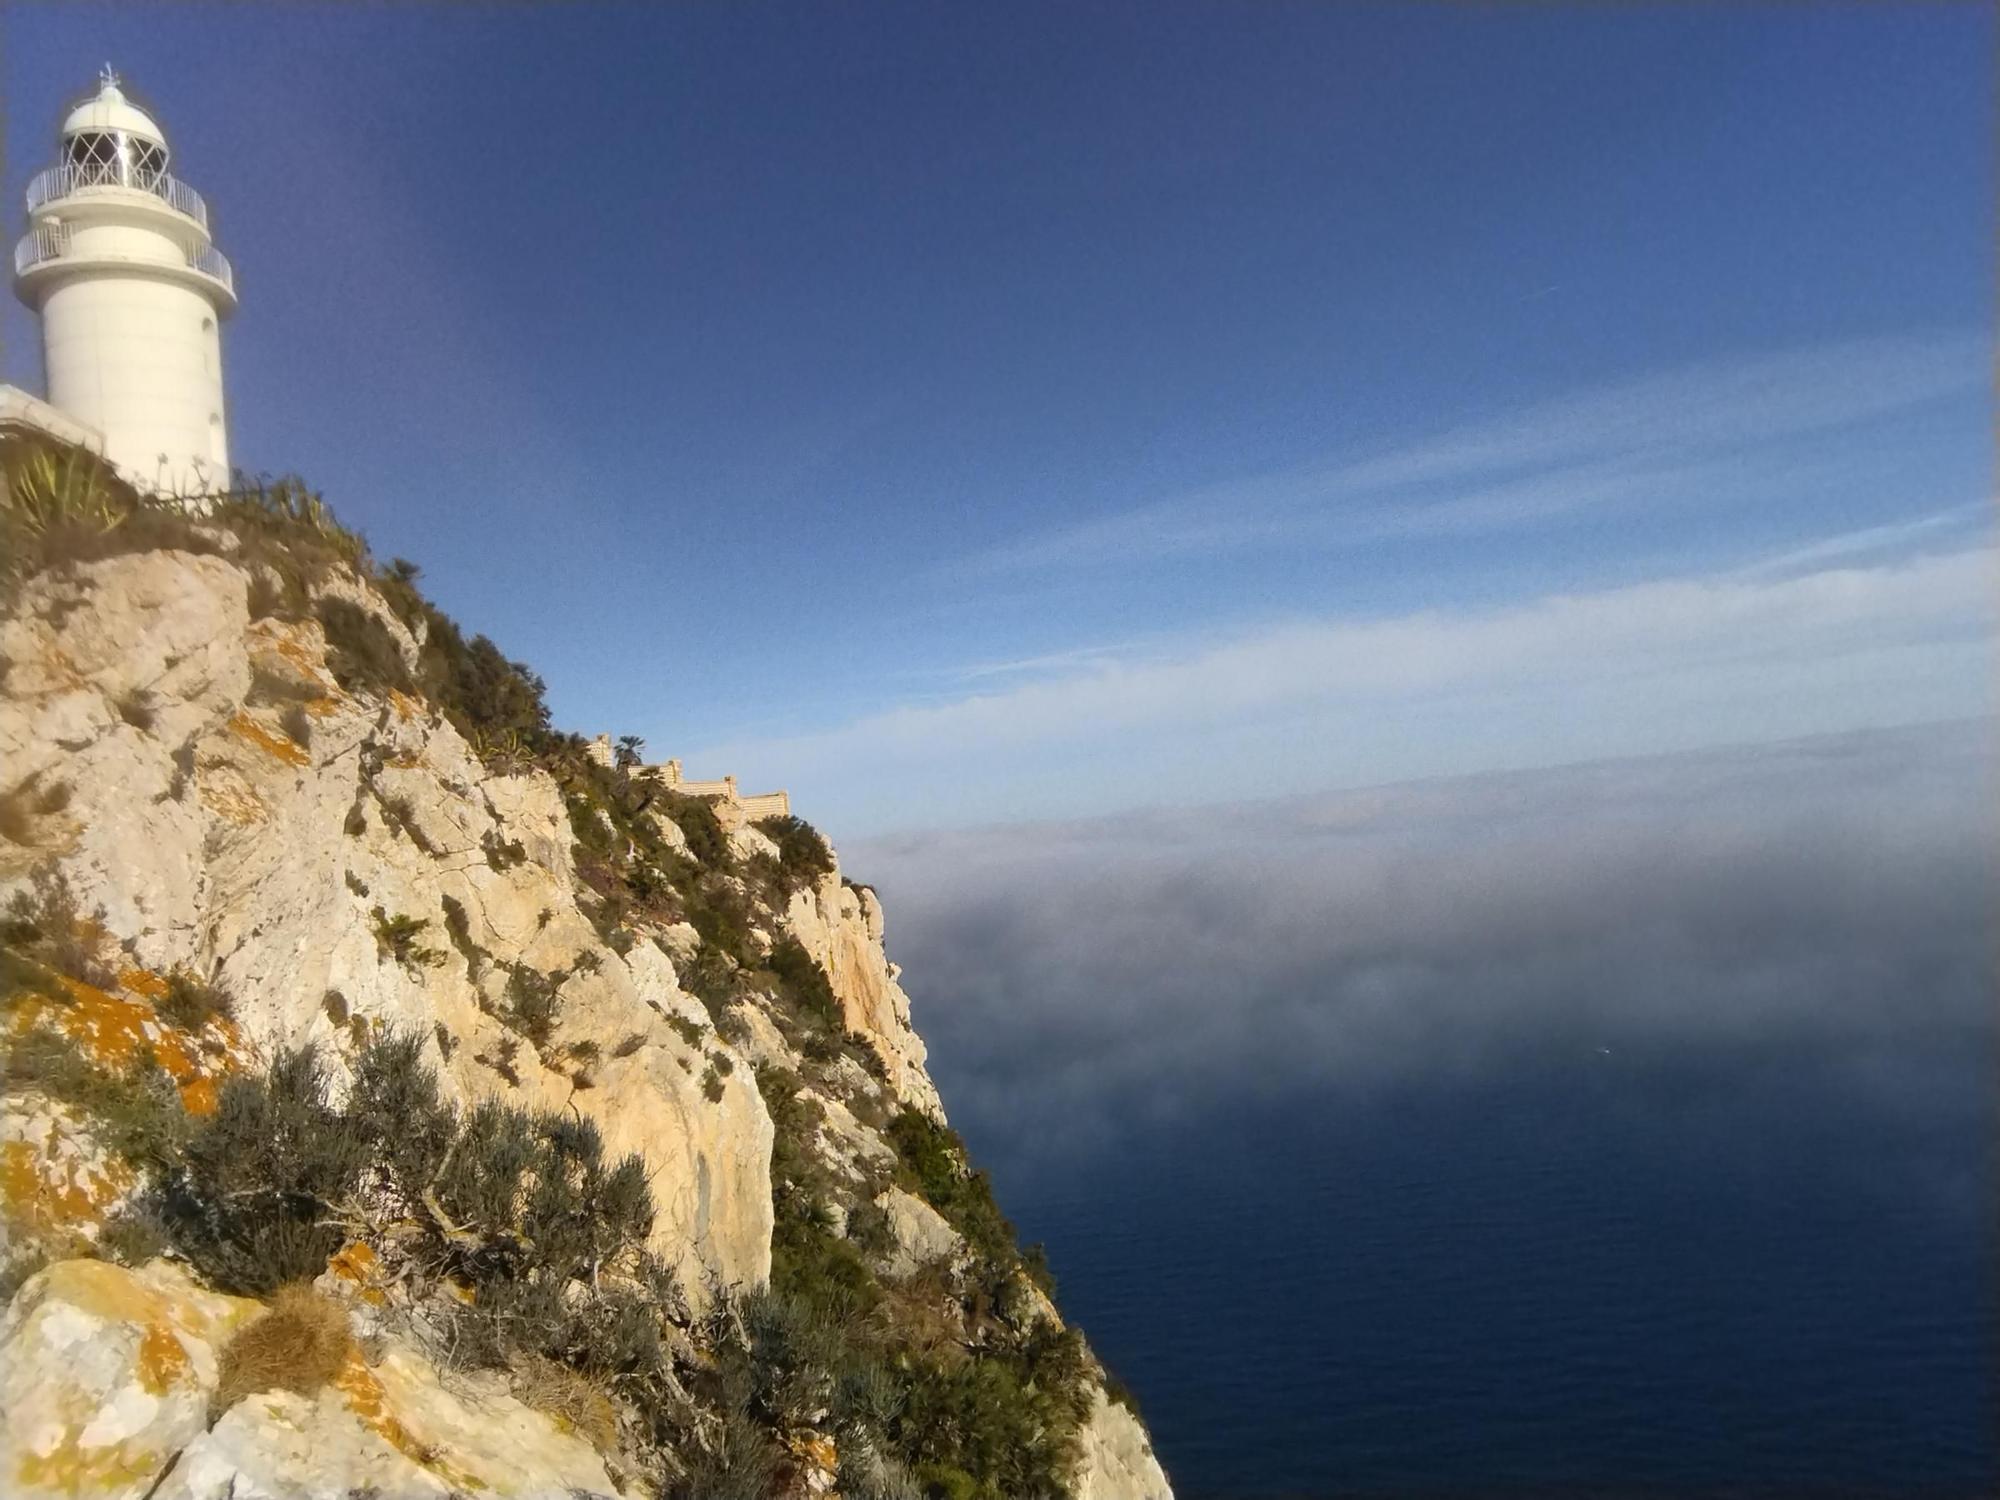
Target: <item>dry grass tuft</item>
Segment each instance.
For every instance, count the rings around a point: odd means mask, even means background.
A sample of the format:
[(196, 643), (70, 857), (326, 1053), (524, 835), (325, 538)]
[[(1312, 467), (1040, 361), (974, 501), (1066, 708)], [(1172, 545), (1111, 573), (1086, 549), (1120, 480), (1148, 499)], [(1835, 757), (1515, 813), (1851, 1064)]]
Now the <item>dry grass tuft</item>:
[(617, 1435), (617, 1413), (611, 1401), (592, 1381), (569, 1366), (538, 1356), (531, 1356), (515, 1370), (511, 1383), (514, 1396), (523, 1403), (553, 1418), (559, 1426), (589, 1441), (600, 1454), (607, 1455), (614, 1451)]
[(347, 1308), (315, 1291), (308, 1283), (295, 1283), (278, 1289), (266, 1313), (239, 1330), (221, 1350), (218, 1386), (210, 1406), (211, 1422), (247, 1395), (279, 1388), (311, 1396), (336, 1377), (355, 1349)]

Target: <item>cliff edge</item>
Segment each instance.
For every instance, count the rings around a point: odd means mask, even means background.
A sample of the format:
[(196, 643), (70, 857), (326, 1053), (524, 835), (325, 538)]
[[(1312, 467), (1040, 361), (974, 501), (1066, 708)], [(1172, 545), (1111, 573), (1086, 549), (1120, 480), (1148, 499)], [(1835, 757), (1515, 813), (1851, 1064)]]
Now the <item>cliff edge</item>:
[(7, 1061), (0, 1111), (0, 1253), (12, 1299), (0, 1328), (0, 1489), (13, 1496), (787, 1495), (1164, 1497), (1170, 1492), (1140, 1426), (1014, 1236), (948, 1125), (884, 939), (883, 908), (800, 819), (747, 822), (551, 729), (536, 677), (432, 608), (406, 563), (382, 567), (295, 484), (213, 498), (195, 513), (133, 494), (82, 454), (9, 443), (0, 601), (0, 1002)]

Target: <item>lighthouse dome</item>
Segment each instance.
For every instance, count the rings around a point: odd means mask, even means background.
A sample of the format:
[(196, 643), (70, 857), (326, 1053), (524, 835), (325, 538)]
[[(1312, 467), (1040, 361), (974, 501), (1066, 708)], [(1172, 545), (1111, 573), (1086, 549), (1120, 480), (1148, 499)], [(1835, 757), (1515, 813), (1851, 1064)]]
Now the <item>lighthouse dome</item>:
[(62, 151), (69, 165), (87, 184), (132, 186), (152, 190), (165, 174), (169, 154), (162, 131), (150, 114), (127, 97), (115, 73), (108, 66), (103, 70), (96, 92), (77, 103), (65, 117), (61, 127)]
[(115, 75), (107, 67), (96, 91), (76, 104), (64, 118), (59, 132), (65, 140), (81, 133), (122, 133), (165, 147), (165, 136), (152, 116), (128, 98)]

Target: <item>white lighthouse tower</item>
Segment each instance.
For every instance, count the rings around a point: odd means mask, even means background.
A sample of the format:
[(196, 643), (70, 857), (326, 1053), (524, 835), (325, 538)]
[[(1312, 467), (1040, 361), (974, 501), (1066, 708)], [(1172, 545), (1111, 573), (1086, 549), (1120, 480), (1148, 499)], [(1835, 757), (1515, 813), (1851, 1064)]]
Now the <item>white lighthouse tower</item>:
[(237, 306), (231, 267), (212, 243), (208, 211), (201, 196), (168, 172), (169, 148), (157, 121), (127, 97), (107, 66), (94, 93), (72, 108), (60, 126), (60, 160), (34, 178), (27, 191), (28, 227), (15, 252), (15, 291), (41, 317), (48, 402), (94, 434), (105, 455), (134, 481), (163, 492), (191, 494), (225, 485), (230, 473), (224, 410), (219, 325)]

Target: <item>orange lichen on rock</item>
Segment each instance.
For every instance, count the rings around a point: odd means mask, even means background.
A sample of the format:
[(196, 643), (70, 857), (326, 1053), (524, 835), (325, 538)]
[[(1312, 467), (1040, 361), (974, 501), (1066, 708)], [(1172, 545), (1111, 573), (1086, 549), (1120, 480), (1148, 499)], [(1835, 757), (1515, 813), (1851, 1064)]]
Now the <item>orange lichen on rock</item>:
[(119, 981), (122, 988), (154, 1000), (165, 996), (169, 987), (167, 978), (144, 969), (132, 968), (120, 972)]
[(99, 1260), (78, 1258), (51, 1262), (16, 1298), (10, 1346), (34, 1373), (32, 1380), (10, 1379), (6, 1463), (0, 1471), (0, 1495), (134, 1496), (151, 1493), (190, 1434), (188, 1420), (200, 1410), (201, 1371), (212, 1347), (261, 1310), (256, 1303), (202, 1291), (185, 1272), (160, 1261), (138, 1272)]
[(262, 800), (232, 767), (220, 766), (202, 778), (198, 793), (203, 806), (216, 816), (237, 827), (249, 827), (264, 822), (268, 816), (268, 809)]
[(296, 625), (268, 617), (252, 624), (249, 641), (253, 670), (264, 677), (288, 680), (297, 687), (315, 687), (321, 694), (334, 695), (340, 691), (324, 668), (324, 653), (316, 633), (308, 626)]
[(160, 1395), (185, 1379), (191, 1371), (191, 1361), (180, 1339), (162, 1323), (155, 1321), (146, 1326), (137, 1355), (136, 1370), (140, 1384), (149, 1394)]
[(10, 1230), (36, 1239), (54, 1233), (94, 1229), (134, 1186), (137, 1176), (127, 1163), (107, 1153), (97, 1153), (97, 1160), (79, 1151), (64, 1151), (53, 1124), (45, 1141), (17, 1140), (0, 1141), (0, 1209)]
[[(182, 1105), (192, 1114), (209, 1114), (216, 1108), (220, 1079), (240, 1069), (244, 1060), (239, 1033), (231, 1022), (217, 1018), (207, 1026), (222, 1042), (219, 1052), (205, 1054), (190, 1035), (162, 1019), (148, 998), (148, 984), (125, 986), (141, 999), (116, 996), (69, 976), (58, 976), (68, 1003), (33, 994), (20, 997), (13, 1006), (12, 1029), (18, 1035), (45, 1023), (76, 1044), (88, 1061), (120, 1073), (151, 1056), (179, 1086)], [(155, 977), (137, 970), (147, 982)]]
[(362, 1241), (351, 1241), (328, 1260), (328, 1269), (342, 1279), (357, 1283), (364, 1283), (370, 1280), (379, 1258), (371, 1247)]
[(317, 719), (323, 719), (337, 712), (340, 706), (339, 700), (332, 696), (320, 696), (306, 700), (303, 705), (305, 712), (310, 716)]
[(396, 689), (391, 689), (388, 696), (391, 705), (399, 718), (405, 721), (411, 721), (422, 717), (424, 705), (422, 701)]
[(422, 752), (413, 750), (399, 753), (389, 758), (387, 763), (391, 768), (406, 770), (419, 768), (425, 764)]
[(328, 1260), (328, 1271), (337, 1278), (354, 1285), (360, 1298), (372, 1306), (384, 1306), (388, 1299), (380, 1279), (380, 1260), (373, 1248), (361, 1241), (351, 1241)]
[(240, 738), (262, 749), (275, 758), (287, 764), (297, 767), (309, 766), (311, 758), (308, 752), (287, 736), (270, 731), (258, 724), (243, 711), (238, 711), (227, 723), (228, 730)]
[(355, 1418), (405, 1456), (454, 1487), (466, 1490), (482, 1490), (488, 1487), (474, 1475), (444, 1461), (434, 1446), (419, 1441), (388, 1408), (387, 1394), (382, 1383), (357, 1352), (351, 1355), (332, 1385), (341, 1392)]
[(78, 1495), (148, 1493), (144, 1486), (159, 1473), (160, 1457), (146, 1449), (119, 1444), (82, 1446), (79, 1431), (64, 1430), (59, 1441), (47, 1451), (23, 1453), (14, 1475), (15, 1493)]

